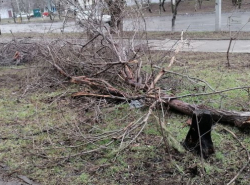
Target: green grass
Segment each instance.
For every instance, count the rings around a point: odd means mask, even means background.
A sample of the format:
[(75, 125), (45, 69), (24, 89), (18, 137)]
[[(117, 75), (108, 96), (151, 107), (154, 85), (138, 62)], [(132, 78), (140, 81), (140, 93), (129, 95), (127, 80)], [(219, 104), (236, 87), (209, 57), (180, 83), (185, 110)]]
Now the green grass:
[[(215, 125), (212, 131), (212, 137), (215, 149), (215, 153), (202, 164), (200, 156), (184, 150), (180, 143), (184, 140), (189, 129), (186, 123), (188, 117), (174, 113), (165, 114), (165, 129), (163, 129), (164, 136), (163, 138), (159, 120), (155, 118), (163, 113), (158, 110), (153, 110), (153, 113), (141, 134), (131, 143), (129, 147), (121, 151), (119, 149), (123, 131), (117, 135), (103, 138), (92, 142), (92, 136), (99, 136), (104, 133), (125, 128), (132, 122), (137, 120), (146, 114), (148, 110), (144, 108), (140, 109), (131, 109), (128, 103), (119, 103), (107, 104), (99, 99), (93, 104), (85, 98), (73, 99), (69, 95), (79, 89), (77, 85), (59, 87), (55, 89), (49, 89), (31, 92), (20, 98), (23, 92), (17, 85), (18, 81), (14, 81), (10, 86), (5, 75), (17, 73), (6, 67), (0, 69), (0, 76), (6, 81), (0, 87), (0, 117), (1, 123), (0, 162), (6, 164), (10, 168), (9, 172), (18, 171), (17, 174), (25, 175), (42, 184), (153, 184), (158, 184), (168, 182), (172, 184), (176, 184), (189, 180), (194, 183), (207, 184), (201, 177), (203, 164), (205, 166), (206, 176), (216, 184), (224, 184), (230, 181), (246, 161), (246, 156), (245, 152), (234, 137), (223, 129), (223, 126), (233, 131), (246, 148), (250, 149), (249, 134), (232, 127)], [(215, 90), (221, 90), (249, 84), (249, 67), (244, 67), (246, 63), (242, 63), (249, 55), (234, 55), (231, 69), (226, 66), (224, 54), (186, 53), (180, 53), (177, 58), (184, 63), (175, 63), (171, 70), (207, 81)], [(183, 98), (182, 100), (191, 103), (203, 104), (218, 108), (241, 111), (243, 106), (247, 107), (249, 96), (246, 91), (236, 90), (223, 93), (223, 98), (219, 95), (202, 96)], [(189, 79), (171, 74), (166, 74), (167, 77), (159, 82), (162, 87), (167, 87), (169, 93), (173, 93), (177, 96), (207, 92), (212, 92), (207, 86), (203, 92), (204, 82), (191, 83)], [(104, 149), (82, 155), (81, 152), (93, 150), (112, 141), (115, 141)], [(135, 131), (130, 133), (130, 138), (125, 138), (123, 142), (127, 144), (140, 131), (140, 126)], [(248, 184), (244, 177), (249, 174), (244, 171), (240, 177), (242, 184)], [(193, 178), (190, 169), (197, 166), (198, 171)], [(90, 110), (86, 111), (83, 106), (90, 105)], [(161, 53), (156, 53), (156, 59), (161, 58)], [(143, 70), (151, 70), (147, 65)], [(18, 73), (20, 77), (19, 81), (24, 73)], [(103, 107), (97, 106), (103, 103)], [(165, 145), (165, 137), (168, 146)], [(224, 177), (226, 171), (228, 175)]]
[[(199, 60), (195, 53), (188, 53), (188, 55), (185, 53), (177, 55), (177, 60), (185, 62), (185, 68), (183, 68), (183, 64), (178, 64), (172, 67), (171, 71), (172, 70), (175, 72), (206, 81), (214, 90), (219, 91), (223, 90), (237, 87), (248, 86), (249, 82), (249, 78), (248, 67), (240, 67), (248, 64), (246, 60), (244, 63), (244, 61), (248, 55), (241, 54), (243, 55), (234, 54), (231, 58), (232, 63), (230, 68), (226, 67), (226, 55), (221, 54), (217, 53), (213, 54), (199, 54)], [(230, 110), (236, 110), (240, 111), (243, 106), (239, 106), (239, 102), (243, 104), (249, 101), (249, 93), (245, 90), (240, 89), (238, 90), (234, 90), (215, 95), (198, 96), (196, 97), (190, 96), (185, 99), (185, 101), (192, 103), (208, 105), (212, 107)], [(170, 76), (161, 82), (169, 85), (167, 86), (179, 87), (173, 92), (178, 96), (189, 94), (209, 93), (213, 91), (203, 82), (194, 83), (187, 78), (174, 75), (171, 74)], [(242, 59), (238, 60), (241, 55)]]

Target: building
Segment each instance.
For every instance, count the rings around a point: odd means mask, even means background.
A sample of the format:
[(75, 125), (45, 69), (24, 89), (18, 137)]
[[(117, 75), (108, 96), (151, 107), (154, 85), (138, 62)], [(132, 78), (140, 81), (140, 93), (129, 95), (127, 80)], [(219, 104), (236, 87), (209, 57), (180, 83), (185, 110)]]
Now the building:
[(9, 18), (13, 17), (13, 9), (11, 5), (11, 1), (9, 0), (0, 0), (0, 12), (1, 18)]

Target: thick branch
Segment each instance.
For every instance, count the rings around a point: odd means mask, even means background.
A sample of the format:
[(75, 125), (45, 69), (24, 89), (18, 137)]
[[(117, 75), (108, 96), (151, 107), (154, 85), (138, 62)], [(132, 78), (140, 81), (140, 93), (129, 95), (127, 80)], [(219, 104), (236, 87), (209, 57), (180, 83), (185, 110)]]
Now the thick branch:
[(240, 128), (249, 127), (250, 127), (250, 112), (238, 112), (234, 111), (218, 110), (201, 105), (192, 105), (177, 99), (173, 99), (165, 103), (173, 110), (175, 110), (182, 113), (186, 115), (192, 116), (194, 110), (200, 109), (204, 109), (209, 110), (214, 121), (233, 125)]

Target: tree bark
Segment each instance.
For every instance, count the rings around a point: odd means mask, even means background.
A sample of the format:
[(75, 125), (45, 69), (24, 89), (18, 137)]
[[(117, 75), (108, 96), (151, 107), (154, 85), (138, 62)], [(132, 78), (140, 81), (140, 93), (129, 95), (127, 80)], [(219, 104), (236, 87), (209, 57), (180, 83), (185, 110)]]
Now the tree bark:
[(12, 1), (11, 2), (11, 7), (13, 11), (13, 15), (12, 19), (13, 17), (14, 23), (16, 23), (16, 14), (14, 12), (16, 12), (16, 10)]
[(166, 105), (170, 107), (171, 109), (179, 112), (189, 116), (193, 116), (192, 115), (195, 110), (204, 109), (210, 111), (212, 117), (215, 122), (219, 122), (236, 126), (236, 127), (243, 128), (249, 127), (250, 129), (250, 112), (238, 112), (234, 111), (218, 110), (204, 106), (205, 105), (192, 105), (177, 99), (173, 99), (168, 102), (166, 102)]
[[(171, 7), (173, 16), (172, 17), (172, 31), (174, 31), (176, 17), (177, 15), (177, 9), (179, 5), (179, 2), (180, 4), (181, 0), (176, 0), (176, 1), (171, 0)], [(175, 2), (175, 5), (174, 3)]]
[(164, 6), (165, 2), (165, 0), (160, 0), (159, 6), (160, 10), (161, 13), (161, 9), (165, 12), (166, 11)]
[(183, 145), (187, 150), (191, 151), (195, 151), (198, 155), (199, 153), (203, 158), (207, 158), (210, 155), (214, 153), (214, 149), (212, 140), (211, 135), (211, 133), (213, 122), (210, 111), (204, 110), (202, 109), (198, 111), (194, 111), (192, 119), (192, 123), (189, 131), (184, 142), (183, 141)]
[(106, 4), (107, 3), (109, 10), (109, 11), (111, 15), (110, 28), (111, 28), (110, 32), (113, 34), (117, 32), (118, 31), (122, 32), (123, 27), (122, 22), (123, 21), (122, 14), (124, 8), (125, 2), (124, 0), (105, 0)]
[(150, 0), (148, 0), (147, 3), (148, 10), (151, 14), (152, 13)]

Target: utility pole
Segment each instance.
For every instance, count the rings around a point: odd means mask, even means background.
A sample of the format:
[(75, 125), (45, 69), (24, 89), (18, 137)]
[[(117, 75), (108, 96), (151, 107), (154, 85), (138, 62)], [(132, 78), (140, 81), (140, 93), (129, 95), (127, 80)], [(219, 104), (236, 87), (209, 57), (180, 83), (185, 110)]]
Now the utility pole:
[(221, 31), (221, 0), (216, 0), (215, 9), (216, 14), (215, 17), (215, 31)]

